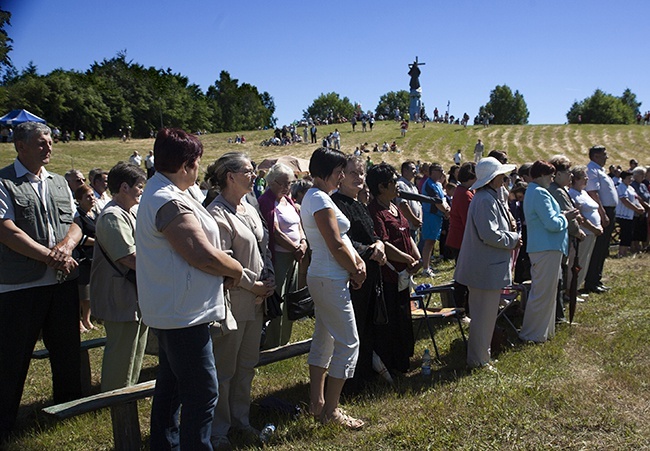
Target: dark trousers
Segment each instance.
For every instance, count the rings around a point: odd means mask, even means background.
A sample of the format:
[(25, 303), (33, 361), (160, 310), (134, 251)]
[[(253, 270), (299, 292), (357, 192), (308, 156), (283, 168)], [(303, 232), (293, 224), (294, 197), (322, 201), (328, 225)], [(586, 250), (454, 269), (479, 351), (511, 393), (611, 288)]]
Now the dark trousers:
[(585, 289), (593, 289), (601, 284), (602, 274), (605, 260), (609, 254), (609, 248), (611, 240), (611, 237), (615, 227), (615, 207), (605, 207), (606, 214), (609, 219), (609, 225), (603, 229), (603, 234), (597, 237), (596, 240), (586, 276), (585, 281)]
[(151, 432), (150, 447), (151, 451), (166, 450), (212, 450), (210, 439), (215, 408), (218, 397), (218, 383), (209, 325), (203, 324), (180, 329), (151, 329), (159, 341), (159, 366), (151, 413)]
[(410, 358), (414, 352), (414, 338), (411, 314), (410, 295), (408, 290), (398, 291), (398, 284), (388, 282), (384, 280), (383, 285), (388, 318), (388, 324), (375, 327), (375, 342), (374, 349), (389, 370), (396, 370), (403, 373), (409, 371)]
[(0, 294), (0, 434), (5, 434), (14, 427), (33, 350), (41, 332), (45, 346), (49, 351), (53, 385), (53, 398), (55, 403), (62, 403), (81, 397), (79, 307), (77, 281), (73, 280), (58, 284), (20, 290)]

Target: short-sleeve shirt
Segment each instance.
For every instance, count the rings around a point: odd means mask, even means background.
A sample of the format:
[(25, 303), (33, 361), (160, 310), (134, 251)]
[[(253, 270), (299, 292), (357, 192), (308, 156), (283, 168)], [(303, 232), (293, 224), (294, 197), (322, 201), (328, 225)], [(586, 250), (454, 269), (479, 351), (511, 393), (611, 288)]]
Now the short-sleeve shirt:
[[(404, 216), (398, 211), (397, 217), (391, 214), (390, 210), (379, 204), (375, 198), (368, 206), (370, 214), (373, 219), (375, 231), (380, 240), (390, 243), (403, 252), (412, 255), (413, 251), (412, 240), (409, 232), (408, 223)], [(407, 268), (406, 263), (389, 260), (395, 269), (395, 270), (390, 269), (387, 265), (382, 266), (382, 274), (383, 280), (392, 283), (398, 283), (398, 278), (397, 273)]]
[(346, 234), (350, 227), (350, 222), (333, 201), (328, 194), (317, 188), (311, 188), (306, 193), (301, 204), (301, 216), (303, 223), (303, 227), (312, 251), (312, 257), (308, 272), (310, 276), (330, 278), (335, 280), (348, 279), (350, 274), (335, 260), (318, 228), (314, 218), (314, 214), (324, 209), (331, 209), (335, 216), (341, 238), (352, 254), (356, 253), (349, 238)]
[[(598, 211), (599, 205), (585, 190), (579, 191), (573, 188), (569, 188), (569, 195), (572, 199), (579, 210), (581, 215), (592, 224), (599, 227), (601, 224), (601, 219)], [(588, 235), (593, 235), (593, 232), (581, 225), (581, 229)]]
[(600, 198), (601, 204), (605, 207), (615, 207), (618, 203), (618, 195), (613, 181), (607, 174), (602, 167), (593, 161), (590, 161), (587, 165), (587, 171), (588, 181), (585, 190), (588, 191), (597, 191)]
[[(278, 224), (278, 228), (294, 242), (298, 242), (301, 238), (300, 229), (300, 218), (294, 206), (287, 202), (279, 202), (275, 201), (275, 218)], [(291, 251), (283, 247), (276, 242), (274, 246), (274, 251), (277, 252), (292, 252)]]
[[(405, 202), (410, 206), (411, 210), (417, 218), (422, 219), (422, 214), (423, 208), (421, 202), (414, 200), (405, 200), (398, 197), (394, 200), (398, 206), (402, 203)], [(404, 192), (408, 192), (416, 194), (419, 194), (418, 189), (415, 185), (405, 178), (404, 177), (400, 177), (397, 182), (398, 190)], [(409, 220), (409, 226), (412, 231), (417, 229)]]
[[(636, 192), (632, 186), (624, 185), (626, 184), (622, 183), (617, 187), (619, 199), (626, 199), (633, 204), (639, 205), (637, 198)], [(616, 207), (616, 218), (632, 220), (634, 217), (634, 211), (623, 204), (622, 200)]]
[(106, 206), (97, 221), (96, 226), (96, 237), (104, 250), (113, 262), (132, 254), (136, 252), (135, 238), (136, 222), (135, 210), (126, 211), (111, 201)]

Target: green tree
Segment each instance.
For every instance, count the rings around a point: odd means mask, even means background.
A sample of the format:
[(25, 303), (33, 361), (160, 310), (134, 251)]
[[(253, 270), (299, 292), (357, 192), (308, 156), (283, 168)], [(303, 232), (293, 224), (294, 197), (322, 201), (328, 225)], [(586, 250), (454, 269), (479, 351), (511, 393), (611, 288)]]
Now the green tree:
[(212, 111), (216, 120), (217, 116), (221, 120), (213, 124), (217, 131), (251, 130), (271, 125), (272, 121), (272, 115), (275, 109), (272, 97), (268, 93), (260, 94), (255, 86), (245, 83), (239, 86), (239, 80), (233, 79), (227, 71), (221, 71), (219, 80), (209, 87), (206, 94), (208, 106)]
[[(633, 108), (628, 104), (624, 102), (622, 98), (608, 94), (597, 88), (593, 95), (579, 102), (574, 102), (567, 114), (568, 123), (578, 123), (578, 116), (581, 115), (582, 123), (599, 124), (629, 124), (634, 122), (635, 118), (635, 114)], [(628, 97), (628, 101), (636, 101), (636, 96), (632, 95)]]
[(509, 125), (528, 124), (529, 112), (523, 96), (517, 89), (513, 95), (511, 88), (506, 85), (498, 85), (490, 92), (490, 101), (479, 109), (479, 114), (483, 111), (495, 115), (491, 123), (496, 124)]
[(331, 114), (335, 117), (341, 117), (350, 118), (354, 113), (355, 109), (353, 105), (347, 97), (340, 98), (339, 93), (331, 92), (326, 94), (322, 94), (317, 98), (313, 102), (306, 110), (303, 110), (303, 117), (306, 119), (325, 119)]
[(13, 49), (12, 45), (13, 40), (9, 37), (5, 28), (10, 25), (11, 13), (0, 9), (0, 77), (4, 82), (8, 74), (13, 74), (13, 65), (9, 54)]
[(620, 98), (622, 102), (630, 108), (635, 116), (640, 113), (640, 107), (642, 104), (642, 102), (637, 101), (636, 94), (632, 93), (632, 91), (627, 87)]
[(408, 112), (410, 100), (409, 92), (405, 90), (401, 90), (396, 92), (391, 91), (381, 96), (375, 111), (375, 115), (383, 115), (387, 118), (392, 116), (394, 111), (398, 108), (402, 115)]

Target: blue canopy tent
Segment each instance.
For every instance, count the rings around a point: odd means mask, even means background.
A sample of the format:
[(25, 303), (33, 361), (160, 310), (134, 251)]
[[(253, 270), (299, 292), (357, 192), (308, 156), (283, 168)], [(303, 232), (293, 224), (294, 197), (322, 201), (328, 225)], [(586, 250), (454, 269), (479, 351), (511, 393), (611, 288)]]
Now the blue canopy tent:
[(15, 125), (26, 122), (35, 122), (46, 123), (45, 120), (33, 114), (26, 110), (22, 109), (16, 109), (18, 110), (13, 110), (0, 118), (0, 124), (5, 125)]

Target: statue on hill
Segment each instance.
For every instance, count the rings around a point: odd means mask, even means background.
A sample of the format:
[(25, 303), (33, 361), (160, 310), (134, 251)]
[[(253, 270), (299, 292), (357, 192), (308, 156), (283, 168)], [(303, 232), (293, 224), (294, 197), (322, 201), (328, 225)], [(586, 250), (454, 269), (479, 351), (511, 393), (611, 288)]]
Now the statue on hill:
[(415, 61), (409, 65), (410, 84), (410, 90), (409, 119), (418, 122), (424, 118), (421, 115), (421, 110), (422, 106), (421, 101), (421, 91), (422, 91), (419, 80), (419, 77), (421, 73), (419, 66), (426, 64), (424, 63), (420, 63), (416, 55)]
[(419, 68), (420, 65), (424, 65), (427, 63), (419, 63), (418, 60), (417, 55), (413, 64), (409, 64), (409, 70), (408, 74), (411, 76), (410, 85), (411, 90), (416, 90), (420, 88), (419, 75), (420, 77), (421, 71)]

